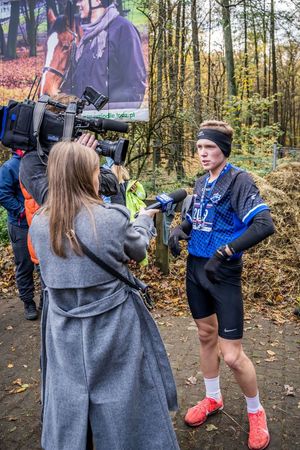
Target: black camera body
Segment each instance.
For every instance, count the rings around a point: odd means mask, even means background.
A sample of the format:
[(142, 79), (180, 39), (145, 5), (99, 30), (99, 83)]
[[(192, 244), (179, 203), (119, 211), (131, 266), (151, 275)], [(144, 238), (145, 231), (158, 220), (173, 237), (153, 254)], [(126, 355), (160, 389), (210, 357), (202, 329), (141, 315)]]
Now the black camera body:
[[(14, 149), (21, 149), (26, 152), (38, 149), (41, 154), (48, 154), (53, 144), (63, 139), (70, 139), (78, 137), (82, 132), (89, 131), (101, 134), (107, 131), (127, 132), (128, 126), (126, 123), (118, 121), (106, 119), (94, 119), (86, 117), (82, 115), (85, 104), (93, 104), (97, 109), (101, 109), (108, 101), (108, 98), (94, 90), (92, 87), (87, 87), (83, 94), (83, 98), (65, 105), (54, 101), (48, 96), (42, 96), (37, 102), (27, 99), (22, 102), (18, 102), (14, 100), (10, 100), (7, 106), (0, 107), (0, 121), (1, 125), (0, 140), (4, 146)], [(126, 156), (129, 142), (125, 139), (120, 139), (116, 142), (100, 140), (96, 149), (98, 154), (111, 157), (117, 165), (124, 163)], [(61, 112), (56, 113), (46, 110), (47, 105), (52, 105)]]

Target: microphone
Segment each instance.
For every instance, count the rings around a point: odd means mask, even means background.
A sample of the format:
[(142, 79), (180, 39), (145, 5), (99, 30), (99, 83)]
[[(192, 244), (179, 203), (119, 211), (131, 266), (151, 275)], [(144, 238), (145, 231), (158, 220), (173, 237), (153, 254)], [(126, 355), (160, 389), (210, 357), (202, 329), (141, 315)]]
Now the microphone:
[(151, 204), (145, 208), (146, 210), (153, 209), (161, 209), (163, 213), (164, 212), (169, 210), (172, 206), (174, 204), (178, 203), (182, 201), (187, 197), (187, 193), (185, 189), (179, 189), (169, 194), (164, 193), (160, 194), (156, 197), (157, 201), (156, 203)]
[(110, 119), (100, 119), (102, 123), (102, 130), (105, 131), (113, 131), (125, 133), (128, 131), (128, 124), (124, 122)]
[(118, 121), (119, 120), (105, 119), (100, 118), (98, 119), (92, 119), (88, 117), (85, 117), (81, 115), (79, 115), (75, 117), (78, 119), (79, 123), (84, 125), (84, 126), (88, 128), (88, 130), (98, 132), (96, 133), (107, 131), (114, 131), (118, 132), (125, 133), (128, 131), (128, 125), (126, 122)]

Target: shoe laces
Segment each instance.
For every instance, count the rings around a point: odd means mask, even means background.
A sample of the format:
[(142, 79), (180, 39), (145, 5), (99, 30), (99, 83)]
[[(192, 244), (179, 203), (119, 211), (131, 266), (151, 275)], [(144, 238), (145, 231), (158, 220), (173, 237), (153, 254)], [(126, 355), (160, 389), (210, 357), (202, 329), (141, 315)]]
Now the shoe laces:
[(32, 312), (36, 310), (36, 306), (35, 305), (31, 303), (31, 305), (30, 303), (27, 307), (27, 311)]
[(195, 407), (196, 409), (200, 411), (204, 411), (208, 410), (211, 405), (211, 403), (210, 399), (206, 397), (198, 403), (197, 404)]
[(250, 413), (249, 417), (249, 421), (251, 425), (251, 427), (255, 428), (255, 432), (259, 432), (264, 429), (265, 426), (264, 421), (264, 415), (262, 410), (260, 410), (256, 413)]

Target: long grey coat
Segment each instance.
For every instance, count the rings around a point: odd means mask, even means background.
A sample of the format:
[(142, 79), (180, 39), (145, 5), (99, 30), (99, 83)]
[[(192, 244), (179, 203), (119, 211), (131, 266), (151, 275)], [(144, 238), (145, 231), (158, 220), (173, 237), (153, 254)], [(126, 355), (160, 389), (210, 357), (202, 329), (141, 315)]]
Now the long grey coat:
[[(48, 221), (45, 215), (39, 214), (34, 217), (30, 231), (31, 238), (40, 262), (41, 273), (47, 288), (48, 297), (42, 319), (42, 343), (43, 414), (42, 447), (46, 450), (85, 450), (88, 420), (91, 425), (95, 450), (170, 450), (179, 449), (168, 411), (177, 409), (176, 389), (167, 356), (156, 325), (136, 292), (131, 290), (84, 256), (80, 257), (69, 251), (66, 260), (57, 256), (50, 250)], [(93, 227), (89, 214), (83, 211), (79, 214), (75, 223), (75, 230), (82, 241), (99, 257), (124, 274), (129, 274), (126, 264), (129, 259), (143, 260), (153, 228), (153, 220), (144, 215), (130, 225), (128, 209), (117, 205), (93, 207), (95, 222)]]

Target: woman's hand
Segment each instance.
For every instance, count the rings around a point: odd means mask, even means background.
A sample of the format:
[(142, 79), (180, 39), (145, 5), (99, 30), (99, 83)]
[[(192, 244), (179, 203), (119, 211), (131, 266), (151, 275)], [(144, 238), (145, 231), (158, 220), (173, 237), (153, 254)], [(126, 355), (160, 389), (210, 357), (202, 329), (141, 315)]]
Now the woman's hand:
[(158, 209), (148, 209), (148, 210), (144, 208), (140, 210), (138, 215), (146, 215), (153, 218), (155, 215), (156, 214), (160, 212), (160, 210)]
[(83, 133), (76, 141), (85, 146), (93, 148), (95, 150), (98, 144), (98, 140), (96, 140), (95, 135), (90, 133)]

